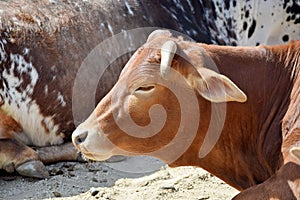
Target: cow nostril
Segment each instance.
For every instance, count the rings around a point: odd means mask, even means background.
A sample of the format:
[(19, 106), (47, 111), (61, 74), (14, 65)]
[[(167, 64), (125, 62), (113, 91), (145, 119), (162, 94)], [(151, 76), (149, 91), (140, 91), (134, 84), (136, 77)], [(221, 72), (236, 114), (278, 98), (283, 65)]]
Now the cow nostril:
[(88, 133), (88, 131), (85, 131), (79, 134), (75, 137), (75, 141), (76, 145), (78, 145), (84, 142), (87, 137)]

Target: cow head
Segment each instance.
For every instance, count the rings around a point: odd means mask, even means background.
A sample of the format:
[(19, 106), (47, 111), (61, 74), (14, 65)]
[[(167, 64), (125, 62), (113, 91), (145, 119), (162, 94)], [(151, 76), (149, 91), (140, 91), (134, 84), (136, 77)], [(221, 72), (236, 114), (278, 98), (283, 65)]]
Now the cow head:
[[(188, 133), (193, 132), (191, 122), (196, 123), (195, 131), (199, 136), (199, 130), (204, 129), (199, 121), (199, 108), (205, 122), (205, 115), (209, 115), (207, 104), (233, 101), (240, 102), (246, 102), (246, 95), (227, 77), (218, 73), (215, 64), (208, 54), (199, 44), (172, 37), (169, 31), (159, 31), (152, 32), (145, 44), (136, 51), (123, 70), (117, 83), (107, 95), (102, 99), (88, 119), (76, 129), (72, 136), (74, 145), (88, 158), (96, 160), (104, 160), (113, 155), (132, 155), (141, 154), (148, 155), (168, 145), (176, 149), (185, 141), (194, 140)], [(173, 140), (179, 128), (182, 134), (180, 140)], [(160, 153), (155, 155), (161, 159), (166, 160)], [(168, 148), (169, 154), (172, 154), (172, 148)], [(182, 119), (184, 115), (188, 115), (187, 119)]]

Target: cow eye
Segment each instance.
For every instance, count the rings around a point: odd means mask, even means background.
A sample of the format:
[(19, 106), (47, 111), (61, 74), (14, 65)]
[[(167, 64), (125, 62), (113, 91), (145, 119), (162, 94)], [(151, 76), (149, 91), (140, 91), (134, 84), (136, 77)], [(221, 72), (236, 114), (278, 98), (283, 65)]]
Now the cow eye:
[(136, 89), (138, 90), (135, 91), (144, 91), (145, 92), (150, 91), (155, 88), (153, 87), (155, 86), (142, 86)]
[(144, 85), (146, 86), (141, 86), (136, 89), (134, 93), (137, 94), (145, 95), (149, 95), (152, 94), (153, 90), (154, 92), (155, 86), (153, 85)]

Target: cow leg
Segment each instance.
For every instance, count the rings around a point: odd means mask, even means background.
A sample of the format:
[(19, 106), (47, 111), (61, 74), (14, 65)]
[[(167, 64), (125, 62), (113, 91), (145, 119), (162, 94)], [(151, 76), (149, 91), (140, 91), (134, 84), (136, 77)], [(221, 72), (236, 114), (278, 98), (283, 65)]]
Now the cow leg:
[(297, 163), (289, 162), (281, 167), (276, 173), (264, 182), (258, 185), (249, 188), (243, 191), (233, 198), (233, 200), (250, 200), (254, 199), (261, 200), (267, 200), (271, 199), (286, 200), (284, 199), (295, 200), (300, 199), (300, 167)]
[(0, 167), (10, 173), (14, 172), (15, 170), (20, 174), (24, 176), (34, 177), (39, 178), (47, 178), (49, 175), (47, 170), (43, 164), (39, 159), (39, 157), (37, 153), (32, 149), (15, 139), (11, 138), (4, 138), (0, 139)]
[(81, 159), (80, 155), (78, 151), (73, 145), (71, 142), (62, 145), (45, 147), (41, 147), (36, 150), (40, 158), (43, 163), (54, 163), (60, 161), (77, 161)]
[(20, 124), (11, 117), (1, 110), (0, 111), (0, 169), (3, 169), (10, 173), (14, 172), (15, 170), (20, 174), (26, 176), (41, 178), (48, 177), (48, 172), (43, 164), (39, 159), (38, 154), (32, 149), (27, 146), (21, 142), (21, 138), (25, 138), (24, 137)]
[(234, 198), (234, 200), (245, 199), (288, 199), (292, 200), (300, 199), (300, 142), (300, 129), (297, 129), (291, 134), (287, 137), (283, 139), (282, 149), (283, 161), (283, 166), (272, 176), (264, 182), (260, 184), (247, 189), (243, 191)]
[[(36, 152), (37, 152), (42, 162), (46, 164), (51, 163), (53, 163), (61, 161), (77, 161), (84, 162), (85, 160), (78, 151), (73, 144), (74, 143), (69, 142), (61, 145), (55, 146), (42, 147), (36, 148)], [(105, 161), (108, 162), (119, 162), (124, 160), (127, 158), (124, 156), (113, 156), (107, 160)]]

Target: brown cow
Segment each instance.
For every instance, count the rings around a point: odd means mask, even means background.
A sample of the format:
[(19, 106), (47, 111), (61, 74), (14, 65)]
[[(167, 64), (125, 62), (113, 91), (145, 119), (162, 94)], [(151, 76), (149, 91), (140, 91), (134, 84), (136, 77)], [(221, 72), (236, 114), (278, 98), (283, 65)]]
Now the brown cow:
[(100, 102), (89, 118), (76, 129), (72, 136), (74, 145), (88, 158), (95, 160), (104, 160), (113, 155), (153, 155), (165, 161), (171, 166), (183, 166), (188, 165), (202, 167), (242, 192), (235, 199), (300, 199), (300, 106), (300, 59), (300, 41), (295, 41), (285, 45), (249, 47), (235, 47), (210, 45), (195, 43), (172, 37), (168, 31), (156, 31), (149, 36), (147, 41), (133, 56), (122, 71), (118, 81), (111, 91)]

